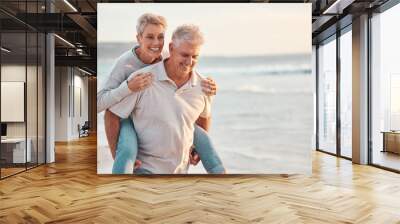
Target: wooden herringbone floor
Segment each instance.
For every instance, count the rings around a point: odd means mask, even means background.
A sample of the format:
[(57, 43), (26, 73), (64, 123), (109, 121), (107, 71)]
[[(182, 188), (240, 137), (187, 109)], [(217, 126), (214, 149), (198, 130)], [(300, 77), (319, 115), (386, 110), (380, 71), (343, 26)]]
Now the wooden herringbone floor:
[(279, 175), (247, 175), (216, 177), (191, 176), (187, 177), (166, 177), (98, 176), (96, 172), (96, 138), (90, 137), (80, 141), (57, 145), (56, 163), (40, 167), (7, 179), (0, 181), (0, 223), (178, 223), (374, 223), (400, 223), (400, 175), (368, 166), (352, 165), (350, 161), (340, 159), (321, 153), (314, 153), (313, 175), (309, 177), (298, 175), (291, 176)]

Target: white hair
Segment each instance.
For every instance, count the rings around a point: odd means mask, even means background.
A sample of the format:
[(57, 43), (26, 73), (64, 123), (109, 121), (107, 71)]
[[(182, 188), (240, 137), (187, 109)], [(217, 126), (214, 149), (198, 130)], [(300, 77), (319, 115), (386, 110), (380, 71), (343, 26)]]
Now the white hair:
[(204, 38), (198, 26), (191, 24), (185, 24), (176, 28), (172, 36), (172, 41), (175, 47), (179, 46), (183, 41), (186, 41), (191, 43), (194, 44), (202, 45), (204, 42)]
[(160, 25), (165, 29), (167, 28), (167, 24), (166, 19), (162, 16), (157, 15), (149, 13), (146, 13), (139, 17), (139, 18), (137, 22), (136, 31), (137, 29), (137, 34), (141, 35), (144, 31), (145, 27), (149, 24)]

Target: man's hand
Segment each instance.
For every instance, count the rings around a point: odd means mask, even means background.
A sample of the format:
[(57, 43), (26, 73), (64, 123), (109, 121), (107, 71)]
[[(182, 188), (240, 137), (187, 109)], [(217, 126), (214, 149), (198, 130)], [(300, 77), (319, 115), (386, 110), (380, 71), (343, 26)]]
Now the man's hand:
[(193, 146), (190, 151), (189, 158), (189, 160), (190, 164), (195, 165), (197, 165), (198, 164), (200, 160), (200, 156), (198, 154), (194, 149)]
[(142, 163), (140, 160), (135, 160), (134, 166), (134, 170), (138, 169), (138, 167), (139, 169)]
[(135, 76), (130, 80), (128, 82), (128, 87), (131, 91), (135, 92), (140, 91), (150, 86), (151, 82), (152, 84), (153, 77), (152, 73), (142, 73), (144, 74), (139, 74)]
[(207, 78), (202, 80), (201, 84), (202, 86), (202, 90), (206, 95), (211, 96), (216, 95), (217, 90), (217, 86), (215, 82), (212, 78), (208, 77)]

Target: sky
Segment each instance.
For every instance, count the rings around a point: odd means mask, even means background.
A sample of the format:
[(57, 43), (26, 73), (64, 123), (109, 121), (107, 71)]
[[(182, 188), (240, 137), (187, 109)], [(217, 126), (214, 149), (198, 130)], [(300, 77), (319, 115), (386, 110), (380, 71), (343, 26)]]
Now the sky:
[(291, 3), (209, 3), (111, 3), (98, 3), (98, 21), (97, 25), (98, 33), (98, 42), (136, 42), (136, 27), (137, 19), (144, 13), (153, 13), (161, 15), (167, 19), (168, 27), (166, 33), (166, 41), (164, 46), (166, 50), (174, 29), (178, 26), (185, 23), (191, 23), (199, 26), (205, 37), (205, 43), (201, 51), (201, 55), (214, 56), (248, 56), (298, 54), (311, 54), (311, 4)]

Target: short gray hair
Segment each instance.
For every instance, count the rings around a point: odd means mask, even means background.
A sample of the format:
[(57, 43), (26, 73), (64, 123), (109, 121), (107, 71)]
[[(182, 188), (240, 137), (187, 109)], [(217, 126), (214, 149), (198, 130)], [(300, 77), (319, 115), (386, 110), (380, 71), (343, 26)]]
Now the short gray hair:
[(149, 13), (146, 13), (139, 17), (139, 18), (137, 22), (136, 31), (137, 29), (137, 34), (141, 35), (144, 31), (145, 27), (149, 24), (160, 25), (165, 29), (167, 28), (167, 24), (166, 19), (162, 16)]
[(176, 28), (172, 36), (172, 41), (175, 47), (180, 46), (181, 42), (186, 41), (191, 43), (196, 44), (202, 45), (204, 43), (204, 39), (203, 35), (198, 26), (191, 24), (185, 24)]

